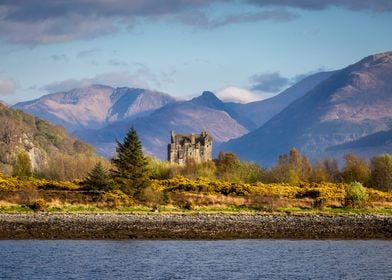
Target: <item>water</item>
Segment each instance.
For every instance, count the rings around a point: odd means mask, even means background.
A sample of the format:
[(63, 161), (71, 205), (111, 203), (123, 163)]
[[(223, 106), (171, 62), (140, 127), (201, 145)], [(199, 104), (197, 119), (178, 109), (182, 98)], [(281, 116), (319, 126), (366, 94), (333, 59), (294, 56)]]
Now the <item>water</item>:
[(53, 241), (24, 240), (26, 241), (0, 241), (0, 279), (392, 279), (392, 241), (300, 241), (278, 240), (240, 240), (218, 241)]

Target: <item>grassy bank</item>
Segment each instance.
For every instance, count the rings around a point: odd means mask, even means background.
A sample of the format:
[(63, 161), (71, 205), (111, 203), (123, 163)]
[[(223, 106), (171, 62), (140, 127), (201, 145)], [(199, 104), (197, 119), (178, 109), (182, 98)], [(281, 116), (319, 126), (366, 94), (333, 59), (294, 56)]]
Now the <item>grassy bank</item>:
[(312, 183), (284, 184), (264, 184), (259, 182), (252, 184), (214, 180), (210, 180), (202, 178), (191, 180), (184, 177), (179, 177), (163, 180), (151, 180), (150, 186), (144, 189), (137, 198), (128, 195), (119, 190), (105, 192), (89, 191), (84, 189), (80, 181), (67, 182), (36, 179), (32, 178), (23, 180), (12, 177), (0, 177), (0, 213), (31, 213), (39, 211), (58, 213), (149, 213), (153, 212), (190, 214), (197, 213), (227, 213), (231, 214), (242, 213), (310, 214), (373, 214), (392, 215), (392, 193), (380, 191), (368, 188), (363, 189), (366, 199), (357, 203), (348, 203), (347, 199), (350, 185), (341, 183)]

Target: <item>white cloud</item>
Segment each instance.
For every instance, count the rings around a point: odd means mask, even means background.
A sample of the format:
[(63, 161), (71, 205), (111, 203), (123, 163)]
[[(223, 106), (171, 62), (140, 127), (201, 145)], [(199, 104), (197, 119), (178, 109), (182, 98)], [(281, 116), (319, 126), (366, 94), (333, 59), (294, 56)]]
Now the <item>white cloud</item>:
[(246, 89), (241, 88), (233, 86), (230, 86), (220, 90), (216, 93), (217, 97), (223, 101), (227, 102), (246, 103), (247, 103), (264, 99), (263, 96), (260, 95)]
[(12, 80), (0, 80), (0, 95), (4, 95), (13, 93), (15, 90), (17, 86), (16, 87), (16, 82)]
[(150, 72), (148, 68), (144, 66), (132, 73), (127, 72), (129, 71), (114, 72), (102, 73), (90, 78), (76, 79), (70, 79), (51, 83), (41, 88), (46, 91), (51, 93), (56, 92), (68, 91), (77, 88), (88, 86), (94, 84), (106, 85), (114, 87), (122, 87), (122, 86), (143, 88), (147, 89), (151, 89), (151, 86), (149, 82), (151, 82), (155, 84), (159, 84), (159, 82), (155, 76), (155, 75)]

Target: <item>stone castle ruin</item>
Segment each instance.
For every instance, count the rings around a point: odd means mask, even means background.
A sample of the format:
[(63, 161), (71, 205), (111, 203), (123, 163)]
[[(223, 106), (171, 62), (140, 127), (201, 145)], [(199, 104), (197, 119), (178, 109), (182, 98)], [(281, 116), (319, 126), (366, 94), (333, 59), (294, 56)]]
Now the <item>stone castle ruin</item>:
[(207, 161), (212, 160), (212, 138), (207, 131), (204, 131), (200, 134), (177, 134), (173, 131), (171, 131), (171, 142), (168, 146), (168, 161), (171, 163), (176, 163), (180, 165), (185, 165), (187, 161), (192, 160), (198, 163)]

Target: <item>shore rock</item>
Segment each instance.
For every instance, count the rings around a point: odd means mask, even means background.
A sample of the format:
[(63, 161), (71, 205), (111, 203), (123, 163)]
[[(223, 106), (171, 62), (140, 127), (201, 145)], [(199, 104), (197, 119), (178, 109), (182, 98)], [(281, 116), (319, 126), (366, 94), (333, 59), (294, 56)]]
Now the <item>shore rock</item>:
[(244, 214), (233, 215), (223, 214), (163, 214), (159, 213), (143, 214), (71, 214), (35, 213), (33, 214), (0, 214), (0, 239), (234, 239), (241, 238), (245, 239), (260, 238), (283, 239), (392, 239), (392, 217), (379, 215), (290, 215)]

